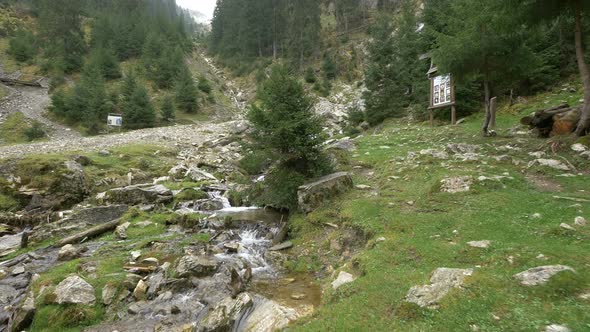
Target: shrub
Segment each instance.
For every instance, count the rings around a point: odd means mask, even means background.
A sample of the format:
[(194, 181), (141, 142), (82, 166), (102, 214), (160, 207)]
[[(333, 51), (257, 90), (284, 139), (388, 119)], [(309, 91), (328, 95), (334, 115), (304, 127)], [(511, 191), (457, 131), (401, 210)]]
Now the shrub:
[(34, 120), (31, 126), (25, 130), (25, 135), (29, 141), (33, 141), (39, 139), (44, 138), (46, 134), (45, 133), (40, 122)]
[(312, 84), (317, 82), (317, 78), (313, 69), (313, 68), (309, 67), (305, 72), (304, 78), (307, 83)]
[(199, 90), (207, 94), (210, 94), (212, 90), (211, 84), (209, 80), (208, 81), (205, 77), (201, 77), (200, 79), (199, 77), (198, 88)]
[(36, 39), (33, 33), (29, 31), (25, 30), (19, 30), (14, 37), (10, 39), (8, 53), (14, 57), (17, 61), (22, 62), (27, 62), (34, 58), (37, 53), (37, 46)]

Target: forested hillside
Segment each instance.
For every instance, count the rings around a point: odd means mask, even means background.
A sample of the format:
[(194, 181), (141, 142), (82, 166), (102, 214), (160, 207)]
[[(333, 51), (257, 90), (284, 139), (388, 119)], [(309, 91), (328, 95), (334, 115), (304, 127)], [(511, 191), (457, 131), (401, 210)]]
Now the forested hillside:
[[(191, 14), (177, 6), (174, 1), (60, 1), (17, 1), (3, 6), (5, 14), (14, 18), (14, 25), (6, 29), (5, 36), (10, 39), (7, 51), (20, 65), (34, 68), (35, 74), (50, 77), (50, 87), (52, 94), (52, 104), (49, 110), (56, 118), (70, 125), (82, 128), (86, 133), (95, 134), (105, 130), (106, 117), (109, 113), (124, 114), (126, 119), (124, 126), (129, 129), (151, 127), (174, 120), (176, 106), (182, 113), (195, 114), (199, 107), (199, 90), (184, 59), (193, 54), (194, 43), (203, 33), (202, 26), (193, 21)], [(203, 96), (210, 93), (210, 83), (202, 77), (200, 84)], [(159, 114), (162, 107), (165, 111)]]
[(152, 331), (172, 332), (379, 331), (505, 331), (576, 332), (590, 329), (590, 51), (590, 3), (579, 0), (0, 0), (0, 332), (75, 332)]
[[(334, 78), (352, 83), (364, 79), (366, 89), (365, 100), (367, 107), (365, 119), (374, 126), (389, 117), (411, 115), (423, 118), (428, 102), (428, 84), (426, 73), (431, 65), (438, 67), (439, 72), (451, 72), (455, 78), (459, 115), (467, 115), (477, 111), (493, 96), (509, 98), (512, 103), (516, 97), (544, 91), (570, 76), (580, 74), (576, 58), (575, 39), (575, 7), (555, 1), (433, 1), (402, 0), (398, 1), (349, 1), (345, 0), (325, 1), (240, 1), (224, 0), (219, 2), (214, 16), (209, 44), (210, 50), (241, 75), (268, 65), (267, 59), (283, 59), (309, 82), (320, 95), (329, 93)], [(580, 29), (587, 32), (589, 25), (586, 19)], [(588, 33), (580, 33), (584, 41), (588, 40)]]

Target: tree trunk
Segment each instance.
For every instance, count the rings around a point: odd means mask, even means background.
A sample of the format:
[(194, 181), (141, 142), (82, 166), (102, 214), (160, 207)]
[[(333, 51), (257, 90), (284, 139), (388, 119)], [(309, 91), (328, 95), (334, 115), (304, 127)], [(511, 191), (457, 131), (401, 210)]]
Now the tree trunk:
[(61, 247), (67, 244), (78, 243), (86, 238), (90, 238), (95, 237), (104, 233), (115, 229), (119, 224), (121, 220), (117, 219), (112, 221), (102, 224), (95, 226), (84, 231), (70, 236), (62, 239), (52, 246), (57, 247)]
[(277, 40), (278, 38), (277, 33), (278, 35), (277, 28), (277, 6), (276, 1), (273, 1), (273, 59), (277, 60)]
[(491, 92), (490, 89), (490, 84), (488, 79), (486, 78), (484, 81), (485, 103), (485, 111), (484, 122), (482, 128), (482, 132), (483, 136), (488, 136), (489, 134), (488, 129), (490, 122), (491, 118), (490, 101)]
[(584, 104), (582, 108), (582, 114), (576, 130), (576, 136), (584, 136), (590, 127), (590, 73), (584, 57), (584, 52), (582, 40), (582, 17), (581, 0), (576, 0), (575, 7), (575, 40), (576, 56), (580, 74), (584, 88)]

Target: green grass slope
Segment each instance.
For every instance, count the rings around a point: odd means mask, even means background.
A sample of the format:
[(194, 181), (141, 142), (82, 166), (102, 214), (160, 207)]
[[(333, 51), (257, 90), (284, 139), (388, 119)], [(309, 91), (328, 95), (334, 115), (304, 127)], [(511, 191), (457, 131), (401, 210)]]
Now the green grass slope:
[[(348, 261), (337, 261), (328, 280), (323, 303), (313, 316), (293, 327), (293, 331), (539, 331), (549, 324), (564, 324), (574, 331), (590, 331), (590, 300), (579, 297), (590, 292), (590, 225), (570, 231), (559, 228), (560, 223), (574, 224), (574, 218), (581, 215), (590, 220), (590, 162), (569, 148), (575, 138), (564, 137), (545, 140), (523, 135), (508, 137), (505, 130), (514, 127), (521, 115), (560, 102), (571, 94), (560, 89), (515, 107), (507, 107), (498, 119), (498, 138), (483, 138), (480, 134), (481, 116), (473, 116), (461, 125), (434, 127), (391, 121), (380, 130), (361, 137), (349, 167), (354, 173), (354, 183), (370, 185), (372, 190), (355, 189), (307, 216), (296, 215), (291, 222), (296, 252), (305, 256), (303, 267), (312, 270), (334, 253), (329, 243), (340, 231), (328, 231), (336, 234), (326, 236), (326, 223), (362, 230), (373, 238)], [(442, 301), (439, 309), (423, 309), (403, 301), (411, 286), (428, 284), (432, 271), (439, 267), (476, 269), (463, 288), (451, 291)], [(570, 265), (577, 273), (560, 273), (544, 286), (526, 287), (521, 285), (512, 275), (533, 267), (555, 264)], [(479, 145), (478, 161), (461, 161), (450, 152), (448, 159), (442, 160), (418, 153), (425, 148), (443, 151), (451, 142)], [(474, 180), (468, 192), (451, 194), (440, 191), (442, 179), (469, 175)], [(548, 159), (555, 159), (575, 167), (575, 171), (567, 172), (527, 164), (534, 159), (528, 152), (543, 151)], [(358, 276), (357, 280), (334, 291), (328, 286), (341, 268)], [(490, 239), (492, 243), (488, 249), (471, 248), (466, 242)], [(503, 176), (497, 180), (478, 180), (482, 176), (488, 177)], [(567, 98), (573, 103), (580, 98), (573, 95)], [(578, 202), (556, 197), (576, 198)], [(374, 241), (383, 236), (385, 241)], [(408, 157), (412, 151), (417, 157)]]

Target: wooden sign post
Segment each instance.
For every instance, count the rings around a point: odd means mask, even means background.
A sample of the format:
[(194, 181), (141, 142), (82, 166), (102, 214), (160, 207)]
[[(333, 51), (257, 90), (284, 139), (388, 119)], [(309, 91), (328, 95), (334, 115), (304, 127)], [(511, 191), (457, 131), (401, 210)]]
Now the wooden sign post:
[(438, 69), (433, 65), (427, 74), (430, 80), (430, 104), (428, 109), (429, 111), (431, 125), (433, 125), (433, 110), (451, 106), (451, 123), (455, 126), (457, 119), (456, 120), (455, 88), (453, 79), (450, 74), (438, 74)]

